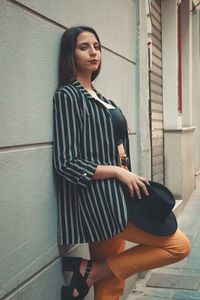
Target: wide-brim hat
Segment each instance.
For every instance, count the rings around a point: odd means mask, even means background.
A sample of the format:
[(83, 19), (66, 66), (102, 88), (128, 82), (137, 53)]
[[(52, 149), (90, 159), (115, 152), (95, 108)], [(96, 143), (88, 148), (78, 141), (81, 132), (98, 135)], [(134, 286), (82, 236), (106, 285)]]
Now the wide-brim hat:
[(146, 196), (142, 190), (141, 193), (141, 199), (137, 198), (136, 191), (133, 198), (131, 198), (128, 190), (126, 188), (125, 194), (127, 206), (128, 215), (128, 219), (133, 222), (136, 226), (149, 233), (162, 236), (170, 235), (174, 233), (177, 229), (177, 221), (175, 216), (172, 210), (175, 204), (175, 199), (171, 191), (165, 186), (157, 182), (149, 181), (150, 185), (146, 185), (150, 196)]

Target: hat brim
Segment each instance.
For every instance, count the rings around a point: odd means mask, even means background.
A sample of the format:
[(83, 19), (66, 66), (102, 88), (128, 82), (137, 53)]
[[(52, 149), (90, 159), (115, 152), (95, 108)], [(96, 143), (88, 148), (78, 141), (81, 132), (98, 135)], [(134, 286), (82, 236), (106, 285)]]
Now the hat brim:
[[(162, 219), (159, 218), (154, 215), (147, 209), (145, 207), (142, 203), (143, 200), (138, 199), (137, 197), (131, 198), (127, 192), (126, 190), (126, 200), (129, 220), (135, 224), (138, 227), (146, 232), (157, 235), (163, 236), (172, 235), (177, 229), (177, 222), (176, 217), (173, 212), (173, 211), (170, 212), (166, 218)], [(169, 197), (169, 190), (165, 187), (164, 186), (159, 184), (159, 187), (157, 183), (154, 186), (154, 182), (150, 182), (152, 186), (157, 188), (162, 188), (162, 193), (167, 193), (167, 197)]]

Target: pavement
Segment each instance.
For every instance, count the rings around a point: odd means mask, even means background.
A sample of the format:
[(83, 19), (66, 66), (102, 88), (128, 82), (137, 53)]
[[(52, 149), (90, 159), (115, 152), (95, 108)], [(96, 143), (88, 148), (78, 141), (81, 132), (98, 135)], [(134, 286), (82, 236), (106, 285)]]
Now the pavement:
[[(136, 282), (130, 294), (125, 300), (196, 300), (200, 300), (200, 174), (196, 184), (196, 188), (193, 192), (184, 209), (178, 218), (179, 228), (186, 234), (190, 241), (191, 245), (191, 251), (188, 257), (177, 263), (164, 267), (149, 271), (143, 274), (140, 274), (140, 278)], [(145, 277), (141, 276), (145, 274)]]

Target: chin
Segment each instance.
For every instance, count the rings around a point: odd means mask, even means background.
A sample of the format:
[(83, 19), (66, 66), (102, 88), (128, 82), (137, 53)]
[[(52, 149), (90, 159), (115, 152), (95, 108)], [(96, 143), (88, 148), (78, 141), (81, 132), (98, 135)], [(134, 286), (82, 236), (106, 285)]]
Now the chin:
[(92, 68), (94, 72), (95, 71), (98, 69), (99, 65), (97, 66), (96, 66)]

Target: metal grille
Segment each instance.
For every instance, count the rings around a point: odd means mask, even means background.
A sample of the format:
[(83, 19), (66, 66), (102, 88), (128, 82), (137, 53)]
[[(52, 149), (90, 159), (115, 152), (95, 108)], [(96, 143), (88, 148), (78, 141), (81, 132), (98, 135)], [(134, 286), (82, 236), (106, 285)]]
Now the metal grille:
[(152, 119), (152, 169), (152, 179), (161, 183), (164, 183), (164, 144), (163, 121), (163, 108), (162, 85), (162, 36), (161, 13), (161, 1), (157, 0), (152, 0), (151, 3), (152, 29), (152, 57), (151, 80), (151, 97)]

